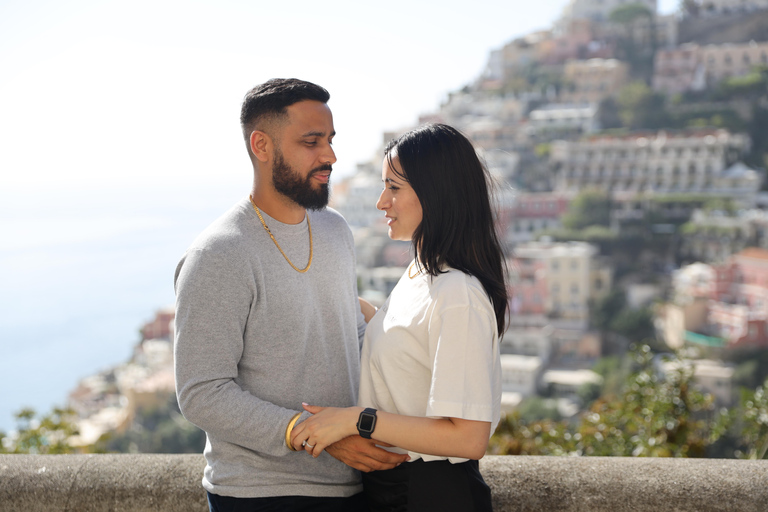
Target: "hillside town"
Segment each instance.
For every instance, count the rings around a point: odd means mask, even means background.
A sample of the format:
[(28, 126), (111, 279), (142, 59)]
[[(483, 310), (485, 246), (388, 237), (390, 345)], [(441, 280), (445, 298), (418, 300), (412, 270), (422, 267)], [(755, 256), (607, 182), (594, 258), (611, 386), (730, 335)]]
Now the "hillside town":
[[(485, 71), (460, 90), (451, 93), (436, 111), (420, 115), (418, 123), (441, 122), (456, 126), (472, 139), (497, 183), (498, 228), (508, 254), (511, 321), (502, 341), (503, 410), (510, 413), (531, 397), (548, 397), (565, 419), (585, 410), (583, 389), (603, 387), (605, 377), (593, 369), (600, 358), (625, 355), (630, 344), (650, 342), (661, 351), (679, 354), (677, 362), (657, 365), (662, 375), (676, 365), (691, 365), (697, 385), (723, 407), (734, 405), (739, 367), (732, 354), (768, 349), (768, 195), (764, 192), (768, 162), (768, 0), (710, 0), (681, 2), (680, 13), (658, 16), (656, 0), (571, 0), (551, 29), (521, 36), (490, 53)], [(73, 444), (92, 445), (105, 433), (126, 431), (140, 408), (164, 401), (173, 391), (173, 309), (159, 311), (143, 328), (132, 361), (85, 379), (70, 393), (69, 403), (79, 416), (79, 436)], [(381, 152), (358, 164), (356, 174), (334, 184), (332, 206), (345, 216), (355, 235), (359, 294), (378, 306), (383, 303), (411, 260), (407, 243), (389, 240), (382, 214), (374, 207), (381, 191)], [(647, 315), (647, 329), (616, 327), (616, 319)], [(605, 321), (606, 313), (620, 296), (621, 308)], [(407, 129), (382, 134), (382, 144)]]

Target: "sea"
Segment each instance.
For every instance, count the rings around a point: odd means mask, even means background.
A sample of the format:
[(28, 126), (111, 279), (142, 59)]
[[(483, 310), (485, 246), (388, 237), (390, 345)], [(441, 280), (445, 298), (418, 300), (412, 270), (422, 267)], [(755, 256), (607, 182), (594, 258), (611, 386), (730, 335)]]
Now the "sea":
[(211, 183), (143, 185), (74, 184), (58, 187), (27, 185), (0, 188), (0, 431), (9, 432), (17, 427), (14, 415), (24, 408), (32, 408), (42, 415), (66, 404), (68, 393), (84, 378), (127, 361), (140, 338), (139, 329), (158, 309), (174, 305), (173, 276), (177, 262), (198, 233), (240, 199), (246, 197), (250, 188), (249, 177), (209, 182)]

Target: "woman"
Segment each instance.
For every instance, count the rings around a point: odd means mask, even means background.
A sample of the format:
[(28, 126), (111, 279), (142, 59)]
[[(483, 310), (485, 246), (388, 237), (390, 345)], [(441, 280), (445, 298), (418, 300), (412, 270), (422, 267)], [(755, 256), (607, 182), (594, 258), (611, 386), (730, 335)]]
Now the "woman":
[(314, 415), (293, 429), (292, 442), (317, 457), (327, 445), (358, 432), (409, 454), (411, 460), (391, 470), (363, 474), (365, 494), (373, 511), (382, 510), (491, 510), (490, 491), (480, 475), (477, 460), (484, 455), (489, 437), (500, 419), (500, 378), (499, 339), (505, 327), (507, 304), (503, 255), (495, 230), (486, 171), (469, 140), (451, 126), (437, 124), (420, 127), (389, 143), (381, 169), (385, 187), (376, 206), (386, 214), (390, 239), (412, 241), (415, 258), (385, 303), (368, 324), (362, 354), (359, 407), (331, 408), (304, 405)]

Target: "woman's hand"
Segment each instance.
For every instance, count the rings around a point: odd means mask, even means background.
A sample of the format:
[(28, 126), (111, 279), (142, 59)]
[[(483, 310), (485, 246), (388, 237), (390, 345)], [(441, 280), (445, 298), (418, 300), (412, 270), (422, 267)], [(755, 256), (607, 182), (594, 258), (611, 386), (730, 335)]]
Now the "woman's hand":
[(344, 438), (357, 433), (357, 421), (360, 413), (363, 409), (359, 407), (340, 408), (315, 406), (306, 404), (302, 404), (305, 410), (312, 413), (311, 417), (294, 427), (291, 436), (291, 442), (295, 448), (301, 446), (314, 457), (318, 457), (326, 447)]

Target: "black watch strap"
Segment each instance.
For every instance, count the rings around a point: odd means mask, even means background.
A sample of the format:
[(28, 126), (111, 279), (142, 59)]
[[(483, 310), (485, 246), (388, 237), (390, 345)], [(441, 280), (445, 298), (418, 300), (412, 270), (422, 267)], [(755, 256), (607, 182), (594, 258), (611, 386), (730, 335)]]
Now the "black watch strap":
[(357, 428), (360, 436), (369, 439), (375, 428), (377, 418), (376, 413), (376, 409), (370, 408), (365, 408), (360, 414), (357, 424)]

